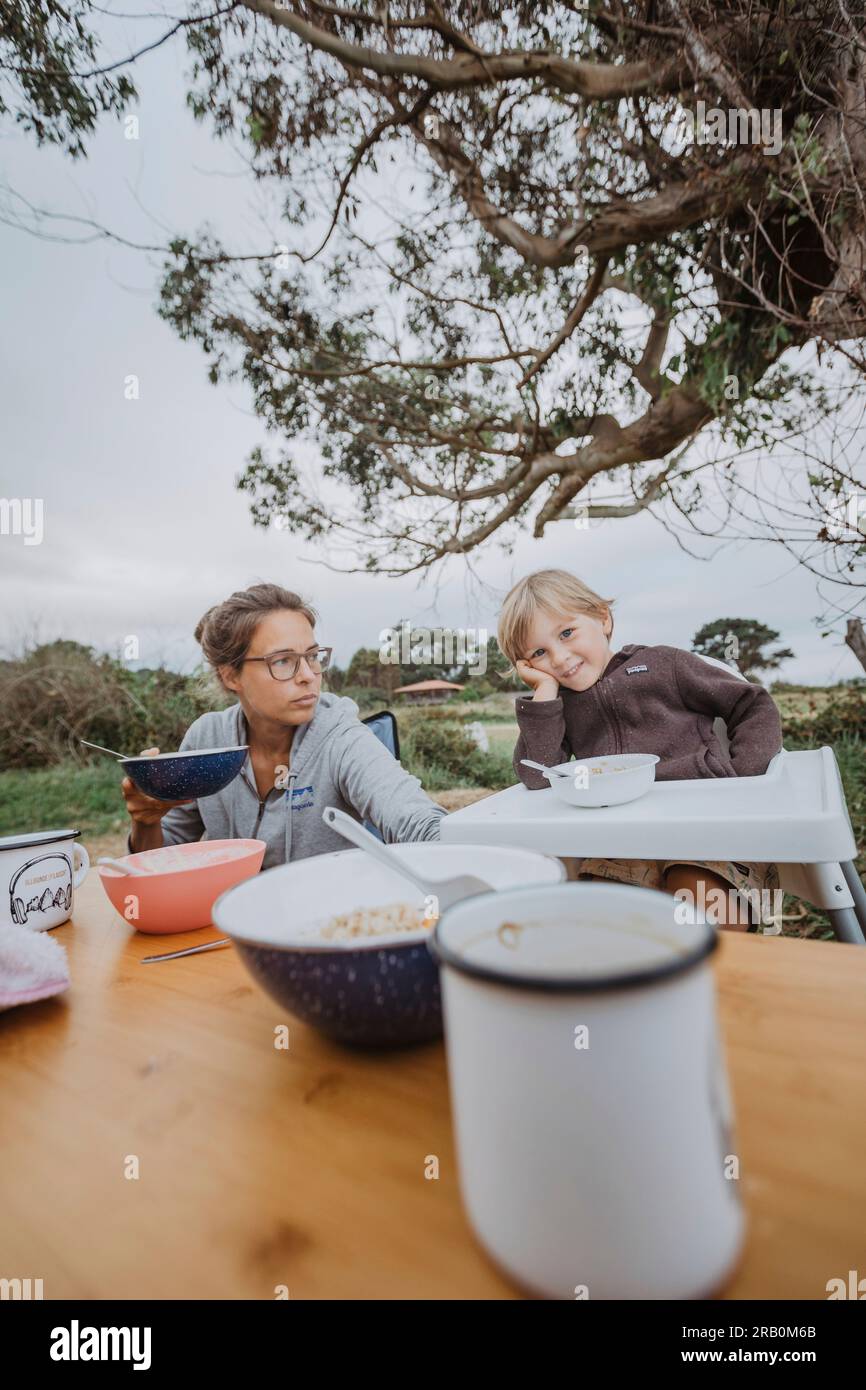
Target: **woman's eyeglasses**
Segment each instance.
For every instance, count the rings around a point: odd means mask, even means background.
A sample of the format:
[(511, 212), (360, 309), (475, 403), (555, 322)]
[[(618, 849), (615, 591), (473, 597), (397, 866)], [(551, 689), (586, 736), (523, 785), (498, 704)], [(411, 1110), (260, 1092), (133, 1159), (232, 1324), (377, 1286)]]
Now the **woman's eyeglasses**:
[(244, 658), (244, 662), (257, 661), (266, 663), (272, 678), (283, 681), (291, 680), (296, 676), (302, 660), (306, 661), (311, 671), (316, 675), (327, 669), (333, 649), (321, 647), (301, 654), (288, 651), (276, 652), (262, 657)]

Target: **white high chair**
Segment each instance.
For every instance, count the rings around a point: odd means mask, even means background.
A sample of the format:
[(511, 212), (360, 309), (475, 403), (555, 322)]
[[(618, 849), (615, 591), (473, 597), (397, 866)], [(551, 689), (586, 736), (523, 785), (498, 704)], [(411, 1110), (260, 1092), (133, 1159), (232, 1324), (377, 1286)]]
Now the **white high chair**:
[[(852, 859), (837, 863), (799, 864), (778, 863), (781, 888), (792, 895), (797, 896), (829, 913), (837, 938), (865, 945), (864, 934), (866, 927), (866, 892)], [(838, 779), (838, 795), (844, 815), (853, 836), (846, 800), (834, 753), (829, 747), (818, 751), (829, 754), (835, 771), (835, 779), (828, 767), (825, 775), (831, 784)], [(731, 749), (725, 722), (721, 717), (714, 720), (714, 730), (726, 754)], [(706, 662), (732, 672), (740, 679), (746, 679), (739, 670), (717, 659), (697, 653)], [(785, 757), (791, 758), (792, 754), (784, 749), (771, 760), (765, 776), (771, 775)], [(853, 916), (853, 921), (843, 916), (847, 911)], [(837, 921), (836, 913), (843, 914)], [(854, 856), (858, 852), (855, 843)]]
[[(866, 894), (853, 861), (858, 853), (836, 758), (831, 747), (795, 752), (784, 749), (774, 756), (763, 776), (657, 782), (645, 796), (624, 805), (593, 809), (572, 807), (557, 799), (552, 790), (532, 791), (519, 784), (446, 816), (440, 825), (443, 843), (513, 844), (564, 857), (601, 857), (625, 859), (774, 862), (778, 865), (781, 888), (827, 913), (838, 940), (866, 946)], [(726, 752), (729, 742), (724, 721), (718, 718), (713, 726)], [(733, 668), (713, 658), (701, 658), (730, 672)]]

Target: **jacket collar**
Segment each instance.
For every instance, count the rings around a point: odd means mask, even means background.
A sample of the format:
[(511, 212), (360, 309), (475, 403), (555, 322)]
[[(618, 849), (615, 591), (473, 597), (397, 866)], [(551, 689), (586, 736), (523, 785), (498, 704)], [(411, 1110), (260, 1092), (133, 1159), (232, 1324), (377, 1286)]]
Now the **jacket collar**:
[(642, 649), (641, 644), (628, 644), (612, 656), (598, 680), (584, 691), (572, 691), (568, 693), (579, 698), (589, 696), (593, 690), (613, 672), (619, 668), (632, 658), (634, 654)]
[(599, 679), (599, 681), (604, 680), (607, 676), (630, 660), (633, 655), (641, 649), (638, 644), (628, 644), (618, 652), (614, 654)]

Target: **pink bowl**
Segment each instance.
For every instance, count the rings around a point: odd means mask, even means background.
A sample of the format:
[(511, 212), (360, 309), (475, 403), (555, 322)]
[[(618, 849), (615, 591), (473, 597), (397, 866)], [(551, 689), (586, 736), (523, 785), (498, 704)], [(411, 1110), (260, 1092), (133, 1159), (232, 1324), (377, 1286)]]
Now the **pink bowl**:
[(223, 892), (259, 872), (266, 848), (265, 842), (257, 839), (203, 840), (121, 856), (118, 861), (147, 871), (141, 875), (124, 875), (107, 866), (99, 866), (98, 871), (104, 890), (115, 908), (129, 923), (144, 933), (166, 935), (210, 926), (212, 905)]

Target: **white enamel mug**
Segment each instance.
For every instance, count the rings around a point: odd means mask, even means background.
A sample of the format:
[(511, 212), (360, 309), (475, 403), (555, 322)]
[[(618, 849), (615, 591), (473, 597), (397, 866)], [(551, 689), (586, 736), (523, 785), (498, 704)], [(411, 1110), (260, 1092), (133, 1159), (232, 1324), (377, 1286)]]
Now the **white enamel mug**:
[(732, 1272), (745, 1235), (731, 1103), (721, 1051), (710, 957), (717, 944), (716, 929), (705, 921), (682, 923), (682, 906), (669, 894), (613, 883), (582, 882), (508, 890), (469, 898), (444, 912), (429, 946), (440, 965), (451, 1098), (463, 1202), (477, 1238), (504, 1271), (530, 1292), (553, 1299), (687, 1299), (711, 1296)]
[(72, 914), (75, 888), (79, 887), (89, 869), (89, 858), (83, 846), (73, 843), (80, 832), (71, 828), (0, 838), (0, 923), (25, 927), (31, 930), (47, 930), (65, 923)]

